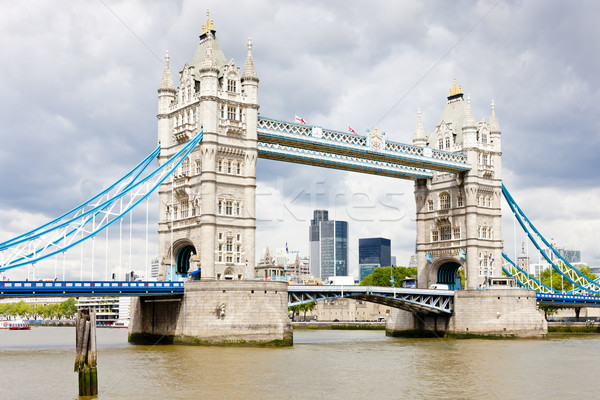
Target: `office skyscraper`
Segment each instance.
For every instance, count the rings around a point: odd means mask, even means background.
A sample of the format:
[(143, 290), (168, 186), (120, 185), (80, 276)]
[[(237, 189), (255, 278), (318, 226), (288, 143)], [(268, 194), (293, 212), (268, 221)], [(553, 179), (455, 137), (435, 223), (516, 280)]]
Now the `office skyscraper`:
[(312, 275), (320, 278), (324, 281), (333, 276), (347, 276), (348, 270), (348, 250), (347, 246), (348, 238), (348, 225), (346, 221), (332, 221), (328, 220), (328, 210), (315, 210), (313, 216), (309, 230), (310, 252), (310, 270)]
[(371, 274), (373, 270), (379, 267), (387, 267), (391, 265), (391, 240), (384, 238), (361, 238), (359, 241), (359, 272), (361, 281), (367, 276)]

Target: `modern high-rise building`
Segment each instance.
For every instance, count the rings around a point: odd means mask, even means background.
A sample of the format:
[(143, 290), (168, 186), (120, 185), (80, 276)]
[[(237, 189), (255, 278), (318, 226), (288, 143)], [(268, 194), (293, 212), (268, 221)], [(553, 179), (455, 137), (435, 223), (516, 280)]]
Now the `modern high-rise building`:
[(313, 276), (321, 278), (323, 281), (332, 276), (346, 276), (348, 272), (348, 225), (346, 221), (332, 221), (328, 220), (328, 210), (315, 210), (313, 216), (309, 230), (310, 252), (310, 271)]
[(359, 239), (359, 266), (360, 280), (372, 273), (375, 268), (382, 267), (387, 267), (391, 265), (391, 242), (389, 239), (378, 237), (380, 238), (363, 238)]

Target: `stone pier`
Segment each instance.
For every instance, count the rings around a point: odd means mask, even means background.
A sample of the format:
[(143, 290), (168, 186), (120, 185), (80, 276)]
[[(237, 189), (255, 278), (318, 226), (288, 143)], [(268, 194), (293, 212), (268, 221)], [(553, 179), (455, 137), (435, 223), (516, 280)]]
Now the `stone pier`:
[(488, 289), (486, 290), (460, 290), (455, 292), (454, 305), (454, 312), (452, 316), (446, 316), (434, 314), (415, 314), (406, 311), (393, 309), (386, 326), (386, 331), (389, 336), (422, 336), (494, 337), (539, 338), (544, 337), (547, 333), (547, 323), (542, 313), (537, 310), (535, 292), (530, 290), (520, 289)]
[(186, 282), (184, 296), (146, 296), (132, 300), (131, 320), (129, 330), (129, 342), (137, 344), (183, 344), (285, 346), (293, 345), (293, 335), (291, 322), (287, 312), (288, 295), (286, 282), (241, 281), (225, 281), (194, 281)]

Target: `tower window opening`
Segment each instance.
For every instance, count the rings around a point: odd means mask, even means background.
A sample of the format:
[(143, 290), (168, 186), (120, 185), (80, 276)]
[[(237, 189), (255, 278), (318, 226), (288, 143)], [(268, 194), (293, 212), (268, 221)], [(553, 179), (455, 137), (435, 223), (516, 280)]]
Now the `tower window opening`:
[(446, 240), (450, 240), (452, 239), (451, 232), (451, 226), (449, 225), (444, 225), (440, 226), (440, 236), (442, 241)]
[(451, 207), (450, 196), (448, 193), (442, 193), (440, 196), (440, 209), (448, 209)]
[(228, 79), (227, 88), (228, 92), (236, 92), (236, 81), (232, 79)]
[(428, 200), (427, 203), (427, 211), (433, 211), (434, 209), (433, 202), (432, 200)]

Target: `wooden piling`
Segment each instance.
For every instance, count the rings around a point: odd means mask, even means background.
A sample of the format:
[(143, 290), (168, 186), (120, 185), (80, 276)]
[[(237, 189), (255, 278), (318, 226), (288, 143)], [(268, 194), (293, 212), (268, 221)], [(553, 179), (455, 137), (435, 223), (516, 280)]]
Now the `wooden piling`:
[(78, 311), (76, 321), (76, 347), (75, 370), (78, 374), (79, 390), (79, 396), (93, 396), (97, 395), (97, 375), (96, 326), (96, 317), (94, 309), (82, 309)]

